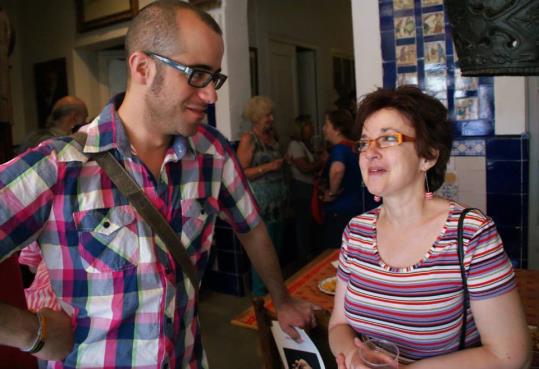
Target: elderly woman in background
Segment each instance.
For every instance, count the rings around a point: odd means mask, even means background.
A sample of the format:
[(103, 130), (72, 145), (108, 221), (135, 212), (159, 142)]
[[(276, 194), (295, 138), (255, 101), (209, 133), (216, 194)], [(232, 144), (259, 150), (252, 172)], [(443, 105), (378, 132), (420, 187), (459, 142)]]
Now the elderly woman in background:
[(314, 174), (321, 168), (321, 162), (316, 158), (312, 148), (312, 140), (314, 133), (314, 128), (310, 115), (300, 115), (294, 120), (293, 133), (288, 147), (287, 154), (288, 160), (291, 166), (292, 181), (291, 182), (291, 197), (293, 209), (295, 213), (296, 243), (297, 243), (298, 257), (301, 263), (305, 263), (312, 256), (313, 250), (313, 241), (312, 232), (313, 220), (311, 212), (311, 197)]
[[(282, 157), (273, 127), (273, 102), (266, 96), (256, 96), (251, 98), (244, 108), (244, 117), (251, 122), (251, 129), (242, 134), (237, 151), (239, 161), (248, 179), (260, 209), (261, 215), (268, 229), (269, 234), (279, 255), (282, 248), (284, 235), (284, 228), (283, 213), (287, 198), (287, 189), (284, 178), (283, 167), (284, 158)], [(252, 291), (255, 296), (264, 296), (267, 291), (261, 279), (253, 269), (252, 274)]]
[[(475, 209), (464, 217), (464, 265), (471, 307), (463, 314), (464, 293), (457, 251), (457, 224), (464, 207), (460, 204), (433, 196), (431, 192), (439, 188), (443, 182), (452, 143), (452, 128), (443, 104), (412, 86), (404, 86), (393, 90), (380, 89), (366, 96), (359, 104), (357, 116), (361, 137), (358, 143), (359, 163), (365, 184), (372, 194), (384, 200), (382, 205), (352, 219), (344, 232), (340, 256), (335, 301), (329, 328), (330, 345), (338, 360), (340, 368), (368, 368), (360, 358), (364, 345), (358, 336), (391, 340), (400, 349), (400, 368), (486, 368), (526, 368), (530, 359), (530, 342), (525, 318), (517, 290), (513, 270), (493, 221)], [(463, 318), (467, 322), (462, 349), (459, 349)]]
[(324, 224), (323, 248), (340, 248), (342, 233), (346, 225), (352, 217), (363, 211), (362, 202), (361, 180), (361, 174), (357, 162), (357, 155), (353, 150), (352, 131), (354, 122), (351, 113), (346, 110), (333, 110), (326, 113), (323, 132), (325, 138), (331, 146), (329, 150), (329, 156), (322, 173), (324, 188), (321, 199), (323, 203)]

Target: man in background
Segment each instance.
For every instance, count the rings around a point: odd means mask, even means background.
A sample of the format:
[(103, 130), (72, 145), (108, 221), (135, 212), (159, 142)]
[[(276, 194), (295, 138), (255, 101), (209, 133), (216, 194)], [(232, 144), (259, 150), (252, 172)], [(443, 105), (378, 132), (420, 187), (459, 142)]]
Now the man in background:
[(20, 145), (17, 149), (17, 155), (49, 138), (70, 135), (75, 127), (85, 123), (88, 116), (86, 104), (79, 98), (72, 96), (66, 96), (59, 99), (54, 105), (51, 113), (47, 121), (47, 127), (30, 133)]

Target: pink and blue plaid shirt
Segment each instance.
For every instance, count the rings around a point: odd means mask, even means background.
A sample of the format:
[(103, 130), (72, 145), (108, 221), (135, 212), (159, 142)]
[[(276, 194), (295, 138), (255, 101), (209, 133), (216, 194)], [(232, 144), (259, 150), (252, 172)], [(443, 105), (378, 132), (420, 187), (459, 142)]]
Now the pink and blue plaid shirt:
[[(67, 137), (47, 141), (0, 166), (0, 261), (33, 241), (39, 242), (50, 275), (52, 287), (63, 309), (72, 316), (75, 338), (75, 347), (63, 362), (49, 362), (49, 368), (151, 369), (158, 368), (207, 368), (207, 360), (202, 346), (193, 290), (160, 240), (116, 188), (95, 161), (89, 161), (77, 143)], [(224, 137), (211, 126), (201, 125), (197, 134), (189, 138), (176, 136), (166, 155), (159, 178), (155, 178), (131, 149), (115, 107), (111, 102), (85, 130), (89, 136), (83, 151), (89, 153), (111, 150), (181, 237), (201, 280), (207, 263), (217, 215), (223, 218), (238, 232), (247, 232), (260, 222), (257, 206), (233, 151)]]

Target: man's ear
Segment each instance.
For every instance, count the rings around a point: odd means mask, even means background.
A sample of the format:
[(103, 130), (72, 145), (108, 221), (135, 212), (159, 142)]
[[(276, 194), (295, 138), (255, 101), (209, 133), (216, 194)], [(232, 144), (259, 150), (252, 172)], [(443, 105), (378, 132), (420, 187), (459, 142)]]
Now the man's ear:
[(130, 76), (133, 82), (137, 84), (144, 85), (148, 85), (152, 80), (155, 73), (155, 64), (150, 60), (151, 58), (144, 53), (140, 51), (136, 51), (129, 55), (128, 60), (128, 64)]

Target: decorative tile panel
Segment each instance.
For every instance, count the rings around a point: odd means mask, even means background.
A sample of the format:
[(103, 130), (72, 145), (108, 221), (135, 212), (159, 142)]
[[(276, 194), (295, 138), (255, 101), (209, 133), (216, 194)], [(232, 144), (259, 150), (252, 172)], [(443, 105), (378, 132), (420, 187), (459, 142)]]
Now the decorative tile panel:
[(455, 136), (491, 136), (494, 132), (494, 90), (492, 77), (463, 77), (457, 65), (458, 61), (454, 48), (449, 26), (442, 0), (379, 0), (384, 79), (384, 87), (389, 88), (406, 84), (416, 84), (424, 91), (437, 98), (448, 108), (450, 117), (455, 123)]

